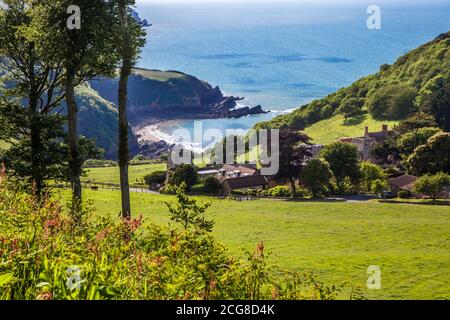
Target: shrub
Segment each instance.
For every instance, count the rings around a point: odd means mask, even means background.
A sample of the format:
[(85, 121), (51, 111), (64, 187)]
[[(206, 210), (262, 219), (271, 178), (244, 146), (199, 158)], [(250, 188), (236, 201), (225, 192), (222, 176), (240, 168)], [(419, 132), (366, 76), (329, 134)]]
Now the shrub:
[(205, 193), (216, 194), (218, 194), (220, 191), (222, 187), (221, 183), (220, 182), (217, 178), (213, 177), (206, 177), (204, 181), (204, 189)]
[(375, 194), (379, 196), (381, 196), (382, 195), (384, 191), (386, 191), (388, 187), (386, 182), (385, 180), (377, 179), (373, 181), (372, 181), (370, 190)]
[(377, 165), (367, 161), (365, 161), (360, 163), (361, 178), (361, 182), (363, 190), (366, 191), (373, 191), (373, 187), (372, 189), (373, 184), (376, 180), (380, 180), (384, 182), (386, 179), (385, 173), (381, 167)]
[(164, 171), (155, 171), (150, 174), (145, 176), (144, 179), (145, 183), (150, 186), (151, 186), (154, 184), (164, 184), (164, 183), (166, 180), (166, 172)]
[(268, 194), (272, 197), (290, 197), (291, 195), (291, 189), (285, 186), (276, 186), (276, 187), (269, 189)]
[(450, 186), (450, 176), (447, 174), (441, 172), (434, 175), (425, 175), (421, 177), (415, 182), (414, 187), (414, 191), (420, 194), (424, 194), (428, 196), (434, 200), (436, 200), (439, 195), (445, 188)]
[(182, 164), (177, 167), (175, 171), (172, 175), (170, 179), (170, 183), (174, 185), (181, 186), (183, 182), (184, 184), (185, 182), (186, 186), (188, 192), (192, 186), (196, 184), (199, 180), (199, 176), (195, 167), (195, 166), (187, 164)]
[(400, 190), (398, 193), (398, 198), (402, 199), (406, 199), (410, 198), (410, 194), (411, 195), (409, 191), (405, 190)]
[(354, 195), (358, 193), (358, 186), (354, 184), (353, 183), (350, 177), (345, 177), (343, 181), (337, 185), (337, 192), (341, 195), (347, 196)]

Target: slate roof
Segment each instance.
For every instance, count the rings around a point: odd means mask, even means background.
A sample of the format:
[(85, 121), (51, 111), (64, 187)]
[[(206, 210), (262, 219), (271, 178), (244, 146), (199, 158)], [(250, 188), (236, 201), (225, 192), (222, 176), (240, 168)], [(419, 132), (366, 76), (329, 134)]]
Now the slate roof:
[(405, 188), (411, 188), (412, 190), (412, 185), (413, 187), (414, 183), (418, 178), (418, 177), (410, 175), (405, 174), (396, 178), (390, 179), (389, 182), (390, 185), (396, 186), (403, 189), (410, 190)]

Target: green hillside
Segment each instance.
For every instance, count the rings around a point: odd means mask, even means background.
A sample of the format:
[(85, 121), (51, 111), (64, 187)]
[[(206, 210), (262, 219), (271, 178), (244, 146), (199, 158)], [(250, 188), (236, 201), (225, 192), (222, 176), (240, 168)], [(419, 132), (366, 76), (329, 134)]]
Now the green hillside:
[(363, 136), (365, 127), (368, 126), (370, 132), (380, 131), (382, 125), (387, 124), (390, 128), (397, 124), (397, 121), (391, 121), (377, 120), (368, 114), (355, 118), (353, 123), (351, 122), (345, 126), (344, 121), (344, 117), (341, 115), (337, 115), (327, 119), (318, 122), (306, 128), (305, 133), (312, 138), (314, 143), (326, 145), (342, 137), (352, 137)]
[[(270, 121), (257, 124), (256, 128), (275, 128), (283, 126), (299, 129), (303, 129), (325, 119), (329, 119), (342, 112), (345, 108), (353, 110), (355, 114), (369, 113), (379, 121), (392, 120), (399, 120), (409, 114), (419, 111), (423, 111), (434, 115), (439, 125), (446, 130), (450, 130), (450, 112), (448, 108), (450, 101), (450, 31), (401, 57), (392, 65), (382, 65), (378, 73), (360, 79), (348, 87), (339, 90), (322, 99), (316, 100), (299, 108), (290, 114), (277, 117)], [(344, 127), (339, 126), (336, 131), (348, 132)], [(330, 139), (317, 136), (316, 137), (327, 141)], [(317, 130), (313, 128), (308, 130), (313, 133)]]
[[(98, 146), (105, 149), (105, 156), (110, 159), (117, 159), (118, 141), (118, 110), (113, 104), (103, 98), (88, 85), (82, 85), (77, 88), (76, 93), (77, 104), (79, 109), (79, 133), (84, 136), (95, 139)], [(132, 155), (137, 154), (139, 148), (136, 138), (130, 128), (129, 134), (130, 152)]]

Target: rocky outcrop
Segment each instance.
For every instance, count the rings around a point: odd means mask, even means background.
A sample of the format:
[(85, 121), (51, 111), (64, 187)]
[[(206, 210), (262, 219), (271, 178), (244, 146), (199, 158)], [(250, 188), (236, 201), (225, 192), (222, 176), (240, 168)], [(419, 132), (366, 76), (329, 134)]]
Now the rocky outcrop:
[[(236, 118), (254, 114), (264, 113), (262, 106), (252, 107), (236, 108), (238, 102), (244, 98), (224, 96), (219, 87), (213, 87), (209, 84), (194, 77), (177, 71), (168, 71), (164, 72), (156, 70), (135, 69), (129, 80), (128, 109), (129, 122), (135, 127), (154, 120), (191, 119), (230, 118)], [(105, 99), (117, 105), (117, 91), (118, 79), (101, 79), (96, 81), (91, 81), (91, 86)]]

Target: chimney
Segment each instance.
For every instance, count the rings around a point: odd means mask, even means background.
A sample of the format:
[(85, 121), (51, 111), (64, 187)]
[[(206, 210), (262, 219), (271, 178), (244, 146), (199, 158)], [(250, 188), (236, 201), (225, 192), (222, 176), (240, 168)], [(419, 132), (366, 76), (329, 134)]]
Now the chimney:
[(388, 134), (388, 125), (384, 124), (382, 126), (382, 132), (386, 134)]
[(365, 134), (363, 135), (368, 136), (369, 134), (369, 127), (367, 126), (365, 126)]

